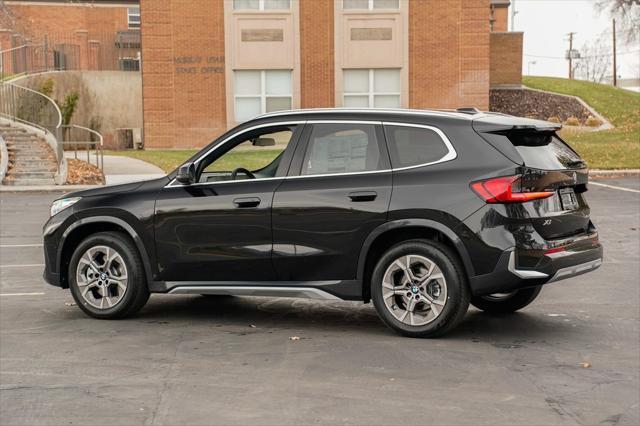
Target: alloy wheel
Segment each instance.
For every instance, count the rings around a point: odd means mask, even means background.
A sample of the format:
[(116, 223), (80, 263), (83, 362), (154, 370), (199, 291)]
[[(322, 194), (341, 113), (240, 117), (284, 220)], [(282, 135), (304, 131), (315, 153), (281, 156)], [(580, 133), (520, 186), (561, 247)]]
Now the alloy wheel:
[(435, 320), (442, 312), (447, 300), (447, 285), (446, 280), (441, 270), (434, 261), (423, 256), (410, 254), (402, 256), (393, 261), (383, 274), (382, 293), (385, 305), (388, 310), (398, 321), (411, 326), (423, 326)]
[(79, 260), (76, 271), (76, 280), (80, 295), (89, 304), (98, 309), (109, 309), (121, 302), (127, 290), (128, 284), (127, 267), (120, 253), (111, 247), (100, 245), (87, 249)]

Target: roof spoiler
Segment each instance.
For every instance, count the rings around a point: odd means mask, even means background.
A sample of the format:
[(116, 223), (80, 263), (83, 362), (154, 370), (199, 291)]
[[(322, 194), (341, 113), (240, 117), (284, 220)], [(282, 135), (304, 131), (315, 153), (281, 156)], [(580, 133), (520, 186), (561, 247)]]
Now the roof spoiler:
[(477, 118), (473, 122), (473, 126), (476, 131), (491, 133), (497, 133), (512, 130), (525, 130), (555, 132), (562, 128), (562, 124), (540, 120), (497, 114), (493, 114), (489, 113)]

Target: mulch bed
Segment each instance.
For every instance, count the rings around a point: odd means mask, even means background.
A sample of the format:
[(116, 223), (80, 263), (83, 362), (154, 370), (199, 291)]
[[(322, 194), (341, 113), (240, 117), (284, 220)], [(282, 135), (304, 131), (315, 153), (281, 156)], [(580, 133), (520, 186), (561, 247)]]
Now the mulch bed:
[(492, 89), (490, 92), (490, 110), (511, 115), (546, 120), (553, 117), (558, 118), (561, 123), (571, 117), (575, 117), (582, 123), (591, 115), (589, 111), (582, 106), (578, 101), (572, 98), (525, 89)]
[(104, 178), (103, 174), (99, 168), (82, 160), (74, 159), (67, 159), (68, 169), (67, 181), (66, 184), (85, 185), (104, 184)]

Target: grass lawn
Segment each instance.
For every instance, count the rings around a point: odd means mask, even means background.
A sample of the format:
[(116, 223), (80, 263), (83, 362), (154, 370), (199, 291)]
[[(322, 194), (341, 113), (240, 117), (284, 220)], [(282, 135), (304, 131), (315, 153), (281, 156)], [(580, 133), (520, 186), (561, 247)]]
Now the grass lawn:
[[(198, 151), (196, 150), (128, 150), (126, 151), (106, 151), (104, 155), (117, 155), (126, 156), (139, 159), (153, 164), (161, 168), (168, 173), (172, 171)], [(262, 149), (253, 151), (242, 151), (230, 152), (225, 155), (215, 163), (215, 167), (215, 171), (231, 171), (240, 165), (251, 170), (256, 170), (270, 163), (281, 151), (280, 149)], [(209, 169), (210, 171), (214, 171), (214, 169)]]
[(578, 96), (610, 121), (616, 127), (610, 130), (597, 132), (580, 132), (567, 129), (563, 129), (562, 136), (587, 162), (592, 169), (640, 168), (640, 93), (636, 93), (606, 85), (598, 84), (589, 82), (547, 77), (524, 77), (523, 82), (526, 86), (537, 89)]

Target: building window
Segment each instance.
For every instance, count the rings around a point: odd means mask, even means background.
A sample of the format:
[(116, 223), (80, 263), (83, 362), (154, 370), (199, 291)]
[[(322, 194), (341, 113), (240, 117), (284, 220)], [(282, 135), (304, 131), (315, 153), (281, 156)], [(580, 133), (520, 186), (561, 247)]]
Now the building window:
[(350, 9), (371, 10), (384, 9), (399, 9), (399, 0), (343, 0), (343, 9)]
[(139, 29), (140, 27), (140, 8), (138, 7), (128, 7), (127, 10), (128, 28), (131, 29)]
[(290, 10), (290, 0), (234, 0), (233, 5), (234, 10), (258, 10), (262, 11), (267, 10)]
[(361, 107), (390, 108), (398, 108), (401, 106), (400, 97), (400, 69), (350, 69), (343, 71), (343, 106), (357, 108)]
[(123, 71), (140, 71), (140, 52), (137, 52), (136, 57), (121, 57), (118, 59), (119, 63), (119, 69)]
[(243, 70), (234, 72), (235, 100), (235, 113), (236, 121), (241, 122), (246, 121), (256, 116), (261, 114), (275, 111), (291, 109), (292, 103), (292, 78), (290, 70)]

